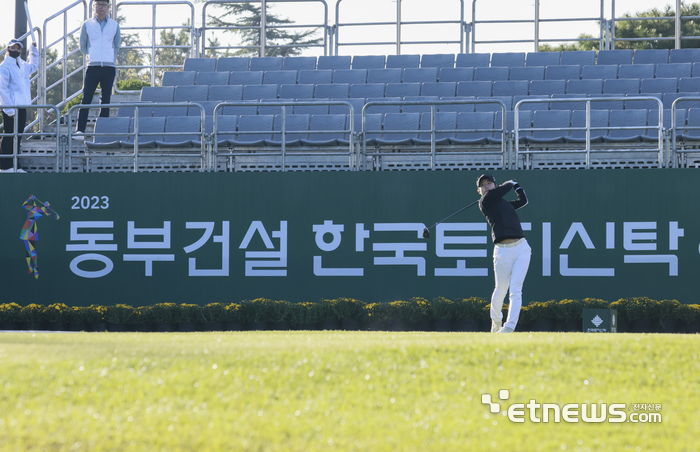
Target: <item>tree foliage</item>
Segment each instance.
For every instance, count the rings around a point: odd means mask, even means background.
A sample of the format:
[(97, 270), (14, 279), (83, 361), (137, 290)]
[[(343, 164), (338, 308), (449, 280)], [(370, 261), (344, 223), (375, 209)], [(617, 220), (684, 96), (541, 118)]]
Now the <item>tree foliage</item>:
[[(258, 56), (260, 41), (260, 27), (262, 15), (261, 7), (251, 3), (235, 3), (220, 5), (225, 12), (217, 16), (209, 15), (208, 19), (211, 26), (228, 28), (226, 31), (238, 35), (244, 47), (232, 52), (227, 51), (225, 56)], [(291, 32), (284, 28), (276, 27), (295, 23), (291, 20), (282, 18), (272, 13), (272, 8), (268, 5), (266, 9), (266, 23), (268, 27), (266, 31), (265, 56), (284, 56), (299, 55), (304, 47), (311, 45), (317, 45), (323, 42), (323, 37), (315, 37), (319, 31), (318, 27), (308, 30)]]

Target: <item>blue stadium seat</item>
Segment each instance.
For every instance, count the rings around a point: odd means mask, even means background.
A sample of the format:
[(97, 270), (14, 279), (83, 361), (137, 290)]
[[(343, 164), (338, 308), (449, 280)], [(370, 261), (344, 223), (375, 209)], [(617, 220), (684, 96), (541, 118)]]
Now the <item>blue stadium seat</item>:
[(603, 80), (598, 79), (580, 80), (574, 80), (576, 79), (567, 81), (566, 90), (566, 94), (574, 94), (587, 96), (588, 95), (598, 95), (602, 94), (603, 90)]
[(317, 84), (314, 93), (314, 97), (319, 98), (347, 98), (349, 93), (350, 85), (345, 83), (335, 83), (333, 84)]
[(426, 68), (430, 67), (439, 69), (444, 68), (454, 68), (455, 62), (455, 54), (424, 54), (421, 58), (421, 67)]
[(641, 82), (640, 93), (674, 93), (678, 92), (678, 80), (675, 78), (657, 78), (655, 79), (642, 79)]
[[(142, 88), (140, 98), (140, 102), (165, 103), (169, 103), (173, 102), (175, 87), (153, 87), (147, 86)], [(156, 116), (160, 117), (168, 115), (167, 107), (155, 107), (151, 109), (144, 107), (139, 112), (141, 117), (148, 116)]]
[[(457, 127), (457, 112), (437, 112), (435, 115), (435, 142), (437, 145), (448, 144), (451, 138), (455, 138), (455, 131)], [(413, 143), (420, 145), (431, 145), (431, 113), (422, 113), (420, 121), (420, 130), (422, 131)]]
[(529, 84), (527, 81), (495, 81), (493, 85), (492, 92), (492, 96), (515, 96), (517, 95), (528, 96)]
[(684, 48), (680, 49), (670, 49), (669, 63), (693, 63), (700, 62), (700, 49), (694, 48)]
[(204, 71), (207, 72), (216, 70), (217, 60), (214, 58), (186, 58), (183, 67), (183, 71), (187, 71), (200, 72)]
[(590, 51), (562, 51), (560, 61), (560, 65), (576, 65), (580, 66), (589, 65), (595, 65), (596, 53), (593, 49)]
[(566, 87), (566, 80), (532, 80), (529, 85), (529, 95), (541, 95), (564, 94)]
[(196, 72), (192, 71), (164, 71), (162, 79), (162, 86), (195, 85)]
[[(550, 110), (585, 110), (586, 106), (586, 102), (568, 101), (562, 101), (558, 102), (551, 102), (549, 106)], [(587, 95), (579, 94), (553, 94), (551, 99), (561, 99), (584, 98), (588, 97)]]
[[(654, 127), (646, 129), (646, 134), (642, 137), (644, 141), (658, 141), (658, 129), (654, 128), (658, 126), (658, 109), (653, 111), (648, 111), (647, 126)], [(676, 122), (675, 126), (678, 134), (684, 129), (686, 121), (686, 110), (682, 109), (678, 109), (676, 112)], [(671, 110), (663, 110), (663, 121), (665, 130), (671, 130), (672, 118), (672, 114)]]
[(655, 65), (651, 64), (631, 64), (629, 65), (620, 65), (618, 72), (618, 79), (635, 79), (654, 78)]
[[(591, 109), (606, 110), (622, 110), (624, 107), (624, 100), (612, 100), (608, 101), (595, 101), (591, 102)], [(626, 94), (612, 93), (602, 93), (604, 94), (589, 97), (606, 98), (615, 98), (626, 97)]]
[(700, 77), (700, 63), (692, 63), (692, 72), (691, 76), (694, 77)]
[(367, 83), (367, 77), (368, 71), (365, 69), (339, 69), (333, 71), (333, 83), (343, 83), (348, 84)]
[(454, 97), (456, 94), (457, 82), (446, 82), (427, 82), (422, 84), (420, 92), (421, 97), (422, 96)]
[[(221, 102), (217, 101), (198, 101), (196, 103), (202, 106), (204, 110), (205, 116), (212, 116), (214, 113), (215, 107)], [(196, 106), (190, 106), (187, 110), (187, 116), (200, 116), (202, 111)], [(222, 114), (222, 109), (219, 109), (217, 114), (220, 115)]]
[(329, 114), (329, 106), (326, 102), (330, 101), (330, 98), (315, 98), (313, 99), (303, 100), (306, 101), (315, 101), (319, 104), (309, 105), (296, 105), (294, 108), (294, 114), (322, 115)]
[(456, 55), (455, 67), (470, 67), (474, 68), (479, 67), (489, 67), (490, 65), (491, 53), (461, 53)]
[[(362, 97), (366, 98), (375, 97), (384, 97), (385, 85), (384, 83), (368, 83), (366, 84), (354, 84), (350, 85), (349, 97)], [(331, 96), (334, 97), (341, 97), (339, 96)]]
[(525, 60), (526, 54), (523, 52), (507, 52), (503, 53), (493, 53), (491, 57), (491, 61), (490, 63), (491, 67), (507, 67), (511, 68), (516, 67), (521, 67), (525, 66)]
[(388, 55), (386, 58), (386, 68), (398, 68), (402, 69), (411, 68), (420, 68), (420, 55), (414, 54), (403, 54), (401, 55)]
[(541, 66), (529, 66), (527, 67), (515, 67), (511, 68), (510, 73), (510, 80), (515, 81), (519, 81), (523, 80), (528, 82), (534, 80), (544, 80), (545, 67)]
[(437, 82), (438, 76), (438, 68), (407, 68), (403, 70), (403, 74), (402, 81), (405, 83), (416, 83), (433, 82)]
[(509, 76), (510, 68), (506, 67), (476, 67), (474, 73), (474, 81), (505, 81), (509, 80)]
[[(184, 102), (203, 102), (208, 100), (209, 86), (199, 85), (194, 85), (190, 86), (179, 86), (175, 87), (173, 102), (179, 103)], [(187, 107), (173, 107), (166, 110), (167, 112), (167, 116), (187, 116)]]
[[(250, 62), (249, 71), (258, 71), (262, 72), (269, 71), (278, 71), (282, 70), (283, 57), (251, 57)], [(240, 119), (239, 122), (240, 125)]]
[[(544, 110), (549, 110), (549, 102), (528, 102), (521, 104), (520, 109), (521, 111)], [(525, 96), (521, 95), (513, 96), (513, 108), (514, 110), (517, 103), (523, 100), (535, 100), (537, 99), (548, 100), (551, 98), (546, 95), (531, 95)]]
[(575, 65), (565, 65), (561, 66), (547, 66), (545, 69), (545, 80), (576, 80), (580, 79), (581, 66)]
[(209, 101), (238, 101), (242, 100), (242, 95), (243, 87), (239, 85), (213, 85), (215, 86), (210, 86), (208, 98)]
[(297, 84), (297, 75), (298, 75), (296, 71), (266, 71), (263, 75), (263, 84), (274, 84), (278, 85), (285, 84)]
[(484, 130), (494, 129), (494, 112), (460, 112), (457, 117), (457, 127), (456, 136), (450, 139), (450, 144), (488, 144), (488, 138), (493, 137), (493, 132)]
[(324, 115), (312, 115), (309, 124), (309, 132), (327, 132), (325, 133), (309, 133), (309, 138), (301, 141), (304, 145), (315, 146), (326, 146), (337, 145), (345, 140), (346, 115), (335, 115), (328, 114)]
[(640, 91), (640, 79), (609, 79), (603, 81), (603, 94), (618, 94), (622, 95), (631, 94), (638, 94)]
[(229, 85), (249, 85), (262, 84), (263, 78), (263, 72), (259, 71), (248, 71), (246, 72), (231, 72), (229, 79)]
[(669, 49), (639, 49), (635, 50), (633, 64), (651, 64), (655, 65), (668, 63), (669, 59)]
[(387, 83), (384, 95), (387, 97), (395, 97), (416, 96), (420, 95), (421, 83)]
[(390, 145), (411, 145), (418, 136), (420, 125), (420, 113), (386, 113), (383, 122), (383, 137), (376, 140), (377, 144)]
[[(215, 139), (218, 144), (224, 146), (230, 145), (235, 139), (235, 135), (237, 127), (238, 116), (234, 115), (229, 115), (227, 116), (217, 116), (216, 121), (216, 135)], [(214, 133), (214, 129), (213, 118), (207, 118), (206, 127), (208, 133)]]
[(327, 70), (346, 69), (350, 69), (351, 65), (351, 56), (337, 55), (331, 56), (320, 56), (318, 57), (316, 70)]
[[(663, 95), (662, 93), (642, 93), (638, 94), (628, 94), (626, 97), (629, 99), (624, 102), (624, 110), (630, 110), (641, 109), (658, 111), (659, 107), (658, 103), (652, 100), (635, 100), (636, 97), (655, 97), (661, 100)], [(619, 107), (614, 109), (620, 109)]]
[(678, 79), (678, 92), (700, 92), (700, 77), (688, 78), (683, 78)]
[[(520, 130), (531, 128), (531, 117), (532, 111), (519, 111), (519, 118), (518, 122)], [(506, 131), (515, 131), (515, 116), (513, 111), (506, 111)], [(494, 144), (500, 144), (503, 140), (503, 134), (499, 131), (495, 131), (492, 138), (488, 138), (488, 142)], [(502, 119), (502, 113), (499, 111), (495, 113), (494, 120), (494, 129), (501, 129), (503, 124)], [(519, 138), (519, 141), (524, 142), (524, 136)]]
[(228, 72), (249, 71), (250, 57), (222, 57), (217, 60), (216, 71), (219, 72)]
[[(163, 140), (157, 140), (155, 144), (159, 147), (191, 147), (195, 145), (201, 145), (201, 118), (196, 116), (169, 116), (166, 118), (165, 131), (166, 135), (164, 135)], [(178, 133), (178, 135), (167, 135), (171, 133)]]
[(545, 131), (543, 130), (531, 132), (531, 136), (525, 136), (525, 142), (538, 144), (553, 143), (561, 143), (565, 142), (565, 138), (569, 136), (569, 130), (560, 130), (570, 128), (570, 118), (571, 112), (568, 110), (535, 110), (533, 114), (533, 119), (532, 128), (537, 129), (561, 129), (559, 130)]
[[(457, 113), (464, 112), (475, 112), (475, 104), (471, 103), (455, 103), (453, 104), (445, 104), (439, 106), (438, 111), (443, 112), (453, 112)], [(461, 96), (459, 97), (452, 98), (448, 100), (461, 101), (472, 101), (476, 100), (476, 96)]]
[(228, 85), (230, 74), (226, 72), (199, 72), (196, 74), (195, 85)]
[[(280, 106), (275, 105), (271, 106), (267, 105), (259, 105), (257, 114), (262, 115), (274, 115), (281, 114), (283, 107), (287, 115), (293, 114), (294, 107), (290, 105), (286, 106), (278, 105)], [(274, 103), (293, 102), (296, 100), (293, 98), (279, 98), (275, 99), (266, 99), (260, 102), (270, 103)]]
[[(485, 97), (477, 97), (477, 100), (486, 101), (498, 101), (502, 102), (505, 106), (506, 111), (512, 110), (513, 100), (512, 96), (487, 96)], [(477, 103), (475, 106), (475, 112), (486, 111), (491, 111), (498, 112), (502, 111), (501, 106), (497, 103)]]
[(618, 67), (617, 65), (587, 65), (582, 67), (581, 75), (581, 79), (585, 80), (588, 79), (617, 79)]
[(309, 99), (313, 98), (315, 86), (314, 84), (284, 84), (280, 85), (279, 92), (279, 98), (294, 98)]
[(86, 141), (85, 144), (89, 149), (111, 148), (120, 147), (120, 141), (127, 142), (128, 140), (129, 128), (131, 120), (129, 117), (98, 117), (96, 119), (94, 132), (97, 134), (110, 134), (112, 135), (95, 136), (94, 141)]
[[(698, 92), (681, 92), (677, 93), (669, 93), (663, 94), (663, 100), (664, 109), (668, 109), (672, 108), (672, 105), (675, 100), (681, 97), (698, 97)], [(694, 108), (700, 108), (700, 101), (678, 101), (677, 108), (685, 109), (688, 110)]]
[[(258, 101), (246, 101), (245, 105), (227, 106), (221, 107), (222, 113), (224, 115), (234, 115), (238, 116), (249, 115), (257, 115), (258, 111)], [(231, 101), (234, 102), (242, 102), (240, 101)]]
[(439, 72), (439, 82), (452, 82), (469, 81), (473, 81), (474, 68), (442, 68)]
[(234, 145), (263, 145), (266, 140), (271, 140), (273, 127), (274, 115), (239, 115), (238, 120), (237, 132), (235, 140), (230, 141)]
[(278, 85), (245, 85), (243, 88), (243, 100), (259, 100), (276, 99), (277, 97)]
[(642, 141), (642, 136), (645, 134), (647, 122), (647, 110), (611, 110), (609, 118), (609, 127), (640, 127), (640, 129), (614, 130), (612, 129), (608, 131), (608, 135), (604, 137), (604, 141), (613, 143), (622, 142), (637, 142)]
[[(368, 112), (374, 114), (381, 113), (379, 114), (392, 113), (400, 113), (401, 109), (401, 106), (397, 104), (398, 105), (374, 105), (367, 108)], [(367, 98), (365, 103), (374, 102), (382, 103), (387, 102), (399, 102), (403, 99), (400, 97), (377, 97), (375, 98)]]
[(297, 83), (302, 84), (327, 84), (332, 82), (333, 70), (300, 70), (298, 76)]
[[(596, 128), (607, 128), (609, 114), (608, 110), (590, 110), (590, 125), (591, 129)], [(586, 110), (574, 110), (571, 115), (571, 127), (576, 128), (586, 128)], [(572, 130), (569, 137), (564, 138), (567, 143), (585, 143), (586, 139), (586, 130)], [(590, 130), (590, 143), (600, 143), (607, 134), (607, 130)]]
[(560, 65), (561, 52), (528, 52), (526, 56), (526, 66), (537, 66), (541, 67), (552, 66), (556, 66)]
[(658, 78), (666, 78), (673, 77), (677, 78), (686, 77), (691, 77), (692, 73), (692, 63), (671, 63), (667, 64), (659, 64), (656, 66), (655, 77)]
[(382, 55), (355, 55), (352, 60), (352, 69), (384, 69), (385, 67), (386, 57)]
[[(332, 98), (331, 101), (341, 101), (349, 103), (353, 106), (354, 114), (357, 118), (357, 116), (361, 115), (365, 102), (365, 98)], [(350, 111), (347, 106), (339, 105), (331, 105), (329, 109), (329, 114), (338, 114), (349, 115)], [(357, 122), (356, 125), (358, 128), (361, 122)]]
[[(164, 115), (159, 117), (139, 117), (138, 124), (138, 132), (135, 127), (135, 119), (131, 118), (129, 130), (137, 135), (138, 135), (138, 144), (140, 148), (152, 148), (156, 147), (156, 141), (163, 141), (163, 134), (165, 130), (165, 125), (166, 119)], [(135, 136), (130, 136), (128, 142), (121, 141), (120, 143), (121, 147), (133, 147), (135, 143)]]
[(388, 68), (386, 69), (371, 69), (367, 71), (367, 79), (366, 83), (401, 83), (402, 80), (403, 70), (399, 68)]
[(317, 58), (314, 56), (285, 56), (283, 60), (282, 69), (283, 71), (291, 70), (295, 71), (306, 70), (315, 70), (316, 66)]
[(460, 97), (469, 96), (474, 96), (478, 97), (485, 96), (491, 96), (492, 92), (493, 82), (487, 81), (465, 81), (463, 82), (458, 82), (457, 87), (456, 96)]
[(271, 140), (266, 140), (264, 144), (275, 146), (281, 146), (283, 137), (286, 145), (291, 146), (297, 146), (302, 144), (302, 140), (308, 139), (308, 134), (310, 119), (310, 115), (306, 114), (298, 114), (286, 115), (283, 120), (281, 113), (274, 116), (273, 131), (282, 132), (282, 124), (284, 121), (285, 130), (284, 137), (282, 133), (274, 133)]
[[(692, 127), (700, 127), (700, 108), (691, 108), (687, 110), (687, 126)], [(700, 141), (700, 129), (696, 129), (690, 130), (685, 128), (680, 135), (677, 135), (677, 139), (685, 141)]]
[(634, 51), (631, 49), (616, 49), (612, 50), (602, 50), (598, 52), (597, 59), (597, 65), (614, 65), (618, 66), (622, 64), (632, 64), (633, 55)]
[[(401, 105), (401, 113), (422, 113), (431, 111), (431, 105)], [(406, 96), (402, 98), (402, 102), (437, 102), (441, 99), (438, 96)]]

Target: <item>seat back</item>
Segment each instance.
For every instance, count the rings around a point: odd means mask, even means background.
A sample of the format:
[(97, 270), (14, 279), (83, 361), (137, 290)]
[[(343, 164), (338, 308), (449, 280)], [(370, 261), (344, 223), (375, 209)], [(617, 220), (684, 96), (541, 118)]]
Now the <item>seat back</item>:
[(593, 50), (590, 51), (562, 51), (560, 61), (560, 65), (576, 65), (580, 66), (589, 65), (595, 65), (596, 52)]
[(230, 72), (249, 71), (250, 57), (222, 57), (218, 59), (216, 69), (217, 72)]
[(248, 71), (244, 72), (231, 72), (229, 79), (229, 85), (249, 85), (262, 84), (264, 72), (260, 71)]
[(320, 56), (318, 57), (316, 70), (325, 70), (346, 69), (350, 69), (352, 57), (343, 55), (334, 55), (332, 56)]
[(581, 75), (581, 79), (616, 79), (618, 71), (618, 65), (587, 65), (582, 67)]
[[(383, 122), (383, 136), (384, 140), (401, 140), (418, 138), (418, 134), (420, 123), (420, 113), (386, 113)], [(398, 131), (395, 133), (387, 133), (387, 132)]]
[(420, 55), (410, 54), (402, 54), (400, 55), (388, 55), (386, 58), (386, 68), (398, 68), (402, 69), (411, 68), (420, 68)]
[(454, 68), (455, 62), (455, 54), (424, 54), (421, 58), (421, 62), (420, 67), (447, 68)]
[(314, 91), (314, 97), (319, 98), (347, 98), (349, 93), (350, 85), (345, 83), (334, 83), (332, 84), (317, 84)]
[[(692, 73), (692, 63), (671, 63), (667, 64), (657, 64), (655, 74), (655, 78), (666, 78), (673, 77), (671, 78), (691, 77)], [(681, 50), (691, 50), (689, 49), (678, 49)]]
[(587, 96), (588, 95), (598, 95), (602, 94), (603, 90), (603, 80), (598, 79), (594, 80), (568, 80), (566, 87), (566, 94), (575, 94)]
[[(141, 91), (140, 102), (165, 103), (169, 103), (173, 102), (175, 87), (155, 87), (145, 86)], [(157, 117), (167, 116), (170, 112), (168, 108), (164, 107), (155, 107), (151, 109), (147, 108), (142, 108), (139, 110), (140, 116), (159, 116)]]
[(352, 69), (381, 69), (385, 68), (386, 57), (383, 55), (357, 55), (352, 58)]
[(700, 49), (694, 48), (685, 48), (681, 49), (671, 49), (669, 57), (669, 63), (693, 63), (700, 62)]
[[(366, 98), (375, 97), (384, 97), (385, 85), (384, 83), (368, 83), (366, 84), (354, 84), (350, 85), (349, 97), (362, 97)], [(338, 95), (333, 97), (339, 97)]]
[(457, 83), (455, 82), (447, 82), (444, 81), (440, 82), (430, 82), (422, 83), (420, 93), (421, 96), (455, 97), (456, 93)]
[[(225, 116), (217, 116), (217, 142), (230, 141), (235, 140), (235, 136), (237, 127), (238, 117), (237, 115), (227, 115)], [(207, 129), (207, 133), (213, 133), (213, 119), (208, 118), (208, 124), (212, 124), (212, 130)]]
[(331, 70), (299, 70), (298, 76), (297, 83), (302, 84), (312, 84), (314, 85), (319, 84), (332, 83), (333, 71)]
[(469, 67), (473, 68), (480, 67), (490, 67), (491, 53), (461, 53), (456, 55), (455, 67)]
[(420, 95), (421, 85), (420, 83), (387, 83), (385, 90), (385, 97), (395, 97), (416, 96)]
[(640, 79), (609, 79), (604, 81), (603, 86), (603, 94), (620, 94), (624, 95), (629, 94), (638, 94), (640, 91)]
[(526, 67), (515, 67), (511, 68), (510, 73), (510, 81), (525, 81), (540, 80), (544, 80), (545, 66), (528, 66)]
[(328, 133), (309, 133), (309, 141), (324, 141), (336, 139), (343, 139), (346, 121), (346, 115), (325, 114), (327, 115), (311, 115), (309, 125), (309, 131), (324, 131)]
[(213, 101), (228, 101), (233, 102), (242, 100), (243, 86), (239, 85), (214, 85), (210, 86), (208, 100)]
[(317, 59), (316, 56), (287, 56), (283, 58), (282, 70), (286, 71), (315, 70), (316, 68)]
[(230, 74), (227, 72), (199, 72), (196, 74), (195, 83), (197, 85), (228, 85), (229, 81)]
[(114, 134), (107, 136), (94, 136), (94, 143), (112, 143), (120, 141), (128, 141), (129, 137), (128, 137), (131, 119), (128, 117), (97, 117), (94, 130), (96, 134)]
[[(599, 127), (603, 128), (608, 127), (608, 110), (590, 110), (590, 128)], [(571, 119), (571, 127), (581, 128), (586, 126), (586, 110), (576, 110), (572, 112)], [(571, 130), (570, 137), (578, 139), (585, 139), (586, 134), (586, 130)], [(606, 130), (591, 130), (590, 138), (593, 140), (607, 135)]]
[(495, 96), (512, 96), (521, 95), (525, 96), (528, 95), (529, 84), (528, 81), (495, 81), (493, 85), (493, 90), (492, 94)]
[[(288, 141), (299, 140), (308, 138), (308, 134), (310, 118), (310, 115), (306, 114), (291, 114), (293, 115), (288, 115), (284, 118), (285, 126), (285, 140)], [(283, 120), (282, 115), (279, 114), (274, 117), (274, 131), (282, 131), (282, 124)], [(273, 134), (273, 140), (282, 140), (282, 133)]]
[(282, 70), (283, 57), (269, 57), (251, 57), (250, 62), (249, 71), (258, 71), (262, 72), (269, 71), (277, 71)]
[[(533, 123), (532, 125), (534, 129), (543, 128), (547, 128), (551, 129), (558, 128), (564, 129), (570, 127), (570, 118), (571, 112), (568, 110), (535, 110), (533, 114)], [(560, 138), (569, 136), (569, 130), (535, 131), (532, 132), (532, 138), (543, 138), (545, 139)]]
[(185, 72), (179, 71), (164, 71), (162, 79), (162, 86), (194, 85), (195, 83), (196, 72), (190, 71)]
[[(274, 116), (270, 115), (241, 115), (238, 119), (238, 124), (236, 137), (236, 141), (241, 142), (246, 142), (251, 143), (271, 139), (272, 135)], [(242, 132), (250, 132), (248, 133), (240, 133)]]
[(635, 50), (633, 62), (635, 65), (640, 64), (651, 64), (655, 65), (661, 63), (668, 63), (669, 57), (669, 49), (638, 49), (640, 50)]
[(441, 68), (439, 71), (439, 82), (450, 82), (469, 81), (473, 81), (474, 68)]
[(493, 132), (483, 131), (470, 131), (468, 130), (490, 129), (494, 129), (494, 112), (459, 112), (457, 119), (457, 127), (456, 138), (461, 139), (468, 139), (489, 138), (493, 137)]
[(491, 63), (490, 63), (492, 67), (507, 67), (511, 68), (516, 67), (523, 67), (525, 64), (526, 53), (522, 52), (506, 52), (504, 53), (493, 53), (491, 57)]
[(367, 83), (367, 75), (368, 71), (365, 69), (338, 69), (333, 71), (332, 83), (337, 83), (354, 84), (358, 83)]
[(247, 85), (243, 87), (243, 100), (256, 100), (273, 99), (277, 98), (278, 85)]
[(674, 78), (656, 78), (654, 79), (642, 79), (641, 82), (640, 93), (673, 93), (678, 92), (678, 79)]
[(407, 68), (403, 70), (403, 76), (402, 81), (405, 83), (416, 83), (433, 82), (437, 82), (438, 78), (438, 68), (427, 68)]
[(602, 50), (598, 52), (597, 59), (597, 65), (615, 65), (619, 66), (621, 64), (632, 64), (633, 55), (634, 51), (631, 49), (617, 49), (613, 50)]
[[(130, 126), (130, 132), (138, 134), (140, 144), (154, 143), (156, 141), (162, 141), (165, 128), (166, 119), (163, 115), (159, 117), (139, 117), (138, 122), (138, 132), (135, 127), (135, 119), (131, 119)], [(135, 137), (131, 136), (129, 141), (133, 142)], [(147, 136), (143, 134), (161, 134), (159, 135), (153, 135)]]
[[(432, 106), (428, 105), (401, 105), (401, 113), (419, 113), (430, 112)], [(402, 101), (407, 102), (437, 102), (441, 99), (437, 96), (406, 96), (402, 98)]]
[[(435, 128), (436, 132), (435, 136), (436, 140), (447, 138), (454, 138), (457, 125), (457, 112), (435, 112)], [(430, 140), (431, 136), (431, 116), (429, 112), (427, 113), (422, 113), (420, 121), (420, 130), (424, 132), (419, 133), (419, 138), (423, 140)], [(444, 132), (437, 132), (441, 130)]]
[(402, 80), (403, 70), (399, 68), (383, 68), (379, 69), (369, 69), (367, 72), (367, 83), (400, 83)]
[(510, 68), (506, 67), (477, 67), (474, 71), (474, 81), (505, 81), (509, 80), (509, 76)]
[(639, 79), (650, 78), (654, 78), (655, 65), (651, 64), (624, 64), (619, 66), (618, 74), (618, 78), (621, 79), (635, 78)]
[(529, 95), (542, 95), (565, 94), (566, 90), (566, 80), (534, 80), (530, 82), (529, 87)]
[(464, 81), (457, 83), (457, 87), (456, 96), (460, 97), (469, 96), (481, 97), (482, 96), (491, 96), (492, 92), (493, 82), (487, 81)]
[(314, 84), (282, 84), (279, 88), (279, 98), (309, 99), (313, 98), (315, 86)]
[(196, 116), (170, 116), (166, 117), (165, 130), (166, 133), (178, 133), (178, 135), (165, 135), (163, 142), (201, 141), (201, 136), (200, 132), (201, 128), (201, 118)]
[(263, 84), (275, 84), (279, 85), (284, 84), (297, 84), (297, 71), (291, 70), (285, 71), (268, 71), (264, 72), (263, 77)]
[(560, 65), (561, 52), (528, 52), (526, 56), (526, 66), (539, 66), (543, 67), (552, 66), (556, 66)]
[(633, 127), (637, 126), (641, 127), (640, 129), (620, 130), (609, 130), (608, 136), (619, 138), (630, 138), (643, 135), (645, 132), (645, 127), (647, 124), (647, 110), (610, 110), (609, 125), (611, 127)]
[(183, 71), (206, 72), (216, 71), (217, 59), (213, 58), (186, 58), (184, 62)]
[(545, 80), (576, 80), (580, 79), (580, 75), (581, 67), (577, 65), (562, 65), (560, 66), (546, 66), (545, 71)]

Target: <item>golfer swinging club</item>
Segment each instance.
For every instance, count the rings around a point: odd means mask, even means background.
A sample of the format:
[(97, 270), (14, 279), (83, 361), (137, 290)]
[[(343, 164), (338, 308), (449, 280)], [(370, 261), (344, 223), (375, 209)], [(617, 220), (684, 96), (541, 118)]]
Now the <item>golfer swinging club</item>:
[[(527, 205), (528, 201), (524, 189), (514, 180), (510, 180), (497, 187), (494, 178), (491, 174), (481, 174), (477, 180), (477, 190), (481, 196), (479, 207), (490, 226), (494, 249), (493, 257), (494, 261), (495, 287), (491, 300), (490, 314), (492, 321), (491, 332), (504, 333), (512, 333), (516, 328), (522, 304), (522, 288), (528, 269), (531, 257), (531, 249), (524, 237), (520, 221), (515, 211)], [(510, 302), (507, 321), (502, 326), (502, 306), (507, 291), (510, 286)], [(513, 201), (507, 201), (503, 199), (504, 195), (509, 192), (512, 187), (515, 191), (517, 199)]]

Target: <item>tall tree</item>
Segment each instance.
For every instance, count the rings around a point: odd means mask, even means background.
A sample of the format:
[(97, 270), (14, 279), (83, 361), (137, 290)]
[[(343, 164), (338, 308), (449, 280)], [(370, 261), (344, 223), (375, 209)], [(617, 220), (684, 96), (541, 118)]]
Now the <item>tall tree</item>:
[(169, 66), (155, 69), (155, 80), (157, 84), (162, 78), (162, 72), (176, 70), (176, 66), (183, 66), (185, 60), (190, 54), (191, 50), (190, 43), (190, 36), (186, 28), (182, 28), (177, 33), (172, 29), (160, 31), (159, 48), (156, 50), (155, 61), (156, 66)]
[[(627, 13), (622, 16), (623, 18), (642, 17), (663, 17), (667, 19), (655, 19), (628, 21), (616, 21), (615, 35), (617, 40), (628, 38), (655, 38), (664, 37), (671, 38), (675, 37), (675, 11), (669, 4), (662, 10), (656, 8), (643, 12), (638, 12), (634, 15)], [(675, 42), (672, 38), (667, 40), (651, 39), (643, 41), (616, 41), (616, 48), (625, 49), (671, 49), (675, 47)], [(684, 19), (681, 24), (681, 36), (700, 36), (700, 21), (693, 19)], [(694, 3), (688, 5), (681, 4), (681, 16), (700, 16), (700, 4)], [(695, 48), (700, 47), (700, 39), (681, 40), (681, 48)]]
[[(219, 5), (226, 12), (216, 16), (208, 15), (209, 26), (229, 28), (228, 31), (239, 36), (244, 47), (229, 54), (233, 56), (258, 56), (260, 41), (260, 27), (262, 15), (261, 7), (251, 3), (235, 3)], [(299, 55), (305, 47), (323, 43), (323, 37), (318, 37), (319, 27), (303, 31), (291, 32), (284, 28), (277, 28), (278, 25), (290, 25), (295, 23), (291, 20), (282, 18), (272, 13), (272, 8), (269, 4), (266, 9), (266, 23), (268, 27), (265, 34), (265, 56), (284, 56)]]

